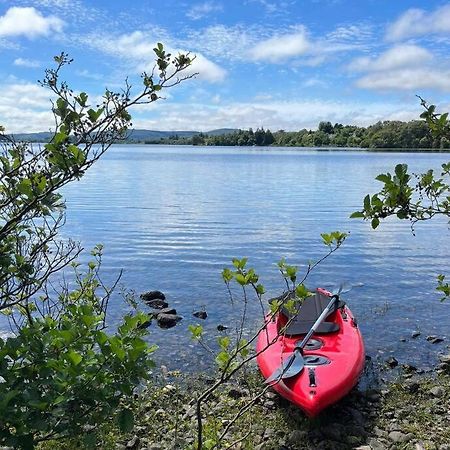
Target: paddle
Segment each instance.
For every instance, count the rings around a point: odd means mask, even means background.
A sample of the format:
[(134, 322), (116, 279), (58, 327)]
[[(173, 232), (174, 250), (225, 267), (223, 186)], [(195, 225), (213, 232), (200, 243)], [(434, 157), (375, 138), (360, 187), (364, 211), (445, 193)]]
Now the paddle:
[(334, 306), (335, 303), (339, 301), (339, 295), (343, 292), (347, 292), (353, 287), (349, 284), (345, 283), (340, 286), (337, 290), (333, 292), (330, 301), (301, 342), (295, 346), (293, 353), (286, 359), (282, 363), (265, 382), (267, 384), (283, 379), (292, 377), (300, 373), (303, 369), (305, 364), (303, 356), (303, 349), (311, 337)]

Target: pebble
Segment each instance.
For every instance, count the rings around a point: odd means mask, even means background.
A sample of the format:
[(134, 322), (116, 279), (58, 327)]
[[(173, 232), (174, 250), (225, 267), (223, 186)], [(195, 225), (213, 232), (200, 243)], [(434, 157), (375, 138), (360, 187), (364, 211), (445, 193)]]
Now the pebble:
[(378, 440), (373, 438), (368, 441), (369, 445), (372, 450), (386, 450), (387, 448), (385, 445)]
[(144, 300), (145, 301), (149, 301), (158, 299), (161, 300), (165, 300), (166, 297), (165, 296), (161, 291), (156, 290), (154, 291), (149, 291), (140, 295), (140, 298)]
[(433, 335), (431, 335), (426, 337), (426, 340), (432, 343), (432, 344), (436, 344), (442, 342), (443, 342), (444, 339), (440, 337)]
[(419, 386), (420, 386), (419, 382), (413, 379), (406, 381), (405, 385), (411, 393), (417, 392), (419, 390)]
[(389, 366), (389, 367), (393, 368), (397, 366), (398, 366), (398, 361), (395, 357), (391, 356), (386, 361)]
[(387, 437), (387, 433), (386, 431), (381, 429), (377, 427), (374, 427), (373, 431), (376, 436), (379, 437)]
[(429, 392), (435, 397), (439, 397), (438, 398), (443, 396), (444, 394), (445, 393), (443, 388), (439, 386), (436, 386), (429, 390)]
[(416, 331), (412, 333), (411, 336), (412, 338), (416, 338), (420, 336), (422, 334), (420, 333), (422, 332)]
[(200, 319), (205, 320), (207, 317), (208, 316), (206, 311), (202, 310), (201, 311), (197, 311), (193, 313), (193, 316)]
[(391, 431), (388, 436), (393, 442), (398, 443), (403, 443), (407, 442), (413, 438), (415, 436), (411, 433), (405, 434), (405, 433), (398, 431)]
[(139, 445), (140, 441), (139, 437), (135, 435), (132, 439), (127, 442), (126, 447), (128, 449), (136, 449)]

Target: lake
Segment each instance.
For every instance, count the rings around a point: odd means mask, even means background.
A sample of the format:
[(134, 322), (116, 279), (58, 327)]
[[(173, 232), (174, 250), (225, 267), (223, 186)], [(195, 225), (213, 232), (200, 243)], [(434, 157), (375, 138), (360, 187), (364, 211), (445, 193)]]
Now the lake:
[[(368, 355), (383, 360), (393, 353), (400, 361), (427, 367), (448, 344), (450, 324), (450, 303), (440, 303), (435, 289), (437, 273), (450, 273), (450, 246), (448, 224), (443, 220), (417, 224), (414, 237), (407, 221), (390, 220), (374, 232), (369, 224), (349, 217), (354, 210), (359, 209), (366, 194), (375, 192), (381, 184), (373, 179), (381, 172), (392, 171), (396, 163), (405, 162), (416, 173), (450, 160), (450, 154), (347, 151), (319, 151), (312, 149), (272, 148), (230, 148), (121, 145), (113, 147), (79, 182), (65, 188), (68, 212), (64, 235), (80, 240), (87, 250), (99, 242), (105, 245), (103, 270), (104, 278), (111, 282), (123, 267), (122, 283), (137, 293), (157, 289), (165, 293), (170, 303), (185, 319), (176, 327), (167, 331), (152, 325), (150, 339), (161, 347), (156, 360), (172, 369), (200, 369), (209, 365), (211, 360), (189, 337), (187, 326), (200, 321), (192, 316), (192, 312), (205, 307), (209, 316), (203, 324), (212, 340), (219, 323), (233, 328), (236, 316), (230, 306), (220, 272), (235, 257), (248, 257), (250, 266), (255, 267), (268, 291), (267, 298), (280, 294), (284, 287), (275, 263), (282, 257), (304, 269), (308, 261), (320, 258), (326, 251), (319, 233), (335, 230), (350, 231), (350, 236), (341, 249), (313, 272), (308, 281), (308, 287), (322, 286), (329, 287), (345, 281), (363, 285), (347, 294), (346, 299), (359, 320)], [(109, 321), (114, 325), (127, 308), (117, 296), (112, 300)], [(248, 330), (255, 329), (262, 319), (257, 302), (250, 307)], [(447, 338), (447, 342), (433, 345), (424, 338), (432, 334)], [(411, 335), (416, 329), (422, 334), (413, 340)]]

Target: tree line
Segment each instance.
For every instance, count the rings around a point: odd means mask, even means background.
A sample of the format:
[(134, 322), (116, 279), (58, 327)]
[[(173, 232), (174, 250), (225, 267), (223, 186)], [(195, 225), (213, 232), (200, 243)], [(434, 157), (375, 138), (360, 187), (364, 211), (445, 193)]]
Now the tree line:
[(408, 122), (396, 121), (381, 121), (367, 127), (360, 127), (353, 125), (345, 125), (338, 123), (333, 124), (329, 121), (320, 122), (317, 130), (302, 129), (298, 131), (291, 131), (279, 130), (275, 132), (263, 128), (244, 130), (240, 129), (234, 132), (218, 135), (211, 135), (200, 133), (190, 137), (182, 137), (175, 135), (161, 139), (144, 141), (148, 144), (168, 144), (218, 146), (271, 146), (304, 147), (350, 147), (373, 148), (401, 148), (420, 149), (424, 148), (441, 149), (450, 149), (450, 140), (445, 136), (433, 136), (426, 122), (419, 120), (413, 120)]

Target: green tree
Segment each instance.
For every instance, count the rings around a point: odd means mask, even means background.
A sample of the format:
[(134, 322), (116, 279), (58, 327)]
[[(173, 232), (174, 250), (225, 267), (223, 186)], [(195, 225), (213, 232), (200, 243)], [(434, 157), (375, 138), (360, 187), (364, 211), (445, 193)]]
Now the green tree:
[[(410, 174), (406, 164), (397, 164), (393, 174), (389, 173), (380, 174), (375, 178), (383, 184), (380, 191), (372, 195), (368, 194), (364, 199), (363, 208), (359, 211), (354, 212), (350, 217), (359, 218), (371, 221), (372, 228), (377, 228), (382, 220), (394, 216), (401, 220), (409, 220), (413, 231), (416, 223), (430, 220), (437, 216), (442, 216), (450, 218), (450, 162), (442, 164), (441, 169), (437, 174), (431, 169), (421, 174)], [(441, 140), (450, 138), (450, 123), (448, 119), (448, 113), (435, 113), (435, 105), (430, 105), (421, 98), (421, 103), (425, 110), (421, 115), (426, 122), (434, 137)], [(441, 274), (438, 278), (437, 290), (443, 295), (442, 301), (450, 296), (450, 286), (445, 281), (445, 276)]]
[[(141, 339), (151, 318), (137, 311), (127, 315), (115, 333), (105, 333), (108, 302), (114, 287), (106, 287), (100, 277), (101, 248), (97, 247), (86, 271), (80, 270), (75, 260), (83, 249), (76, 242), (59, 240), (58, 233), (65, 220), (65, 206), (60, 190), (65, 185), (79, 179), (107, 150), (112, 143), (125, 138), (132, 119), (127, 109), (136, 104), (156, 102), (162, 90), (176, 85), (190, 76), (179, 75), (192, 62), (188, 55), (169, 55), (159, 43), (154, 50), (157, 58), (152, 74), (143, 73), (141, 91), (134, 96), (128, 83), (120, 94), (106, 89), (101, 105), (93, 106), (86, 92), (75, 93), (60, 78), (61, 70), (72, 62), (64, 52), (55, 58), (56, 68), (47, 70), (41, 85), (49, 89), (55, 98), (53, 109), (56, 129), (51, 141), (42, 147), (16, 141), (0, 129), (0, 311), (9, 317), (15, 333), (0, 343), (0, 443), (19, 448), (32, 449), (38, 442), (70, 436), (86, 436), (91, 444), (95, 441), (95, 433), (83, 433), (85, 424), (96, 425), (105, 419), (115, 417), (122, 430), (128, 430), (132, 421), (132, 412), (126, 408), (118, 408), (121, 400), (130, 396), (141, 380), (147, 378), (152, 362), (148, 355), (154, 350)], [(74, 277), (58, 291), (51, 282), (55, 275), (62, 279), (59, 272), (73, 265)]]
[(334, 128), (330, 121), (321, 121), (318, 126), (318, 130), (324, 133), (328, 134), (332, 134), (334, 130)]

